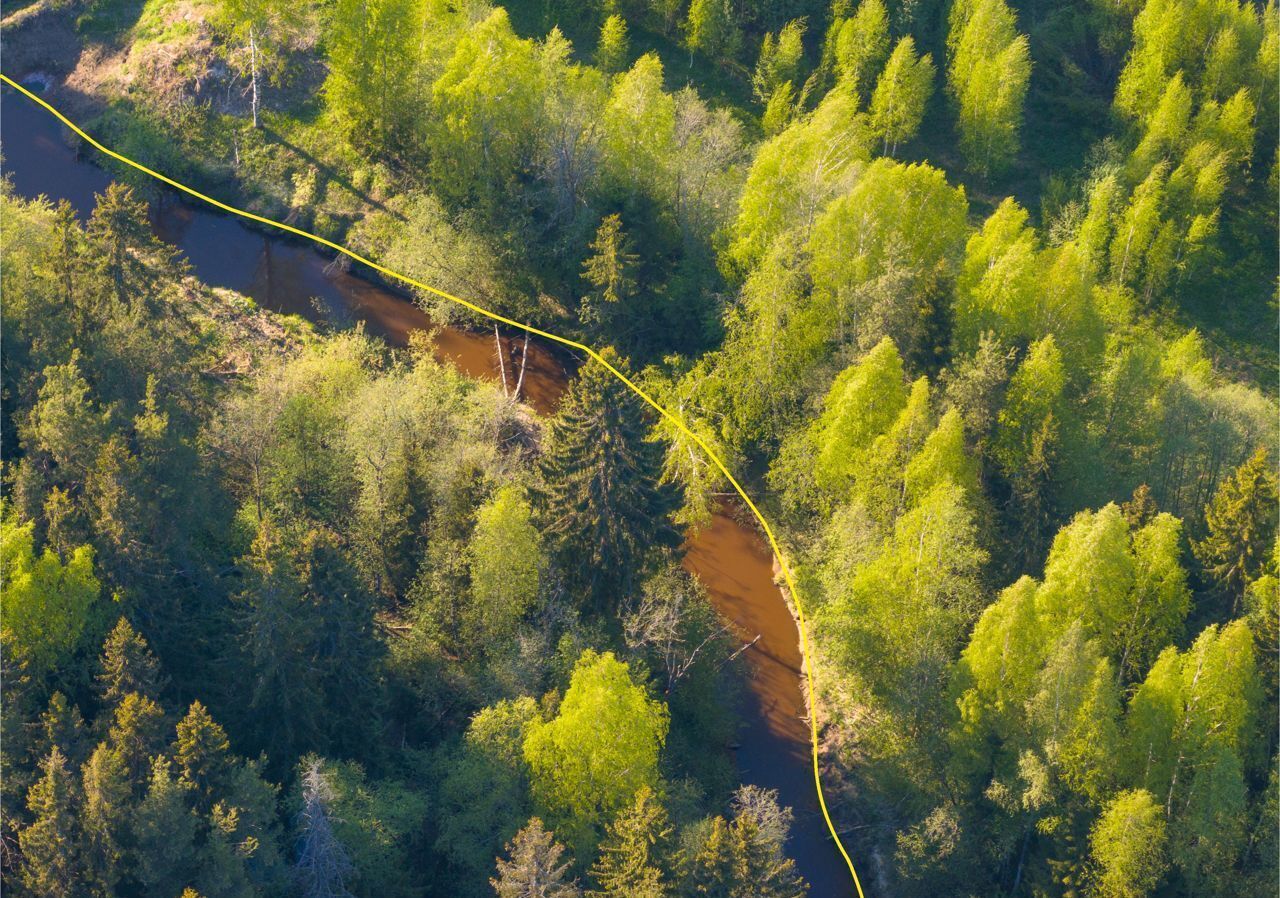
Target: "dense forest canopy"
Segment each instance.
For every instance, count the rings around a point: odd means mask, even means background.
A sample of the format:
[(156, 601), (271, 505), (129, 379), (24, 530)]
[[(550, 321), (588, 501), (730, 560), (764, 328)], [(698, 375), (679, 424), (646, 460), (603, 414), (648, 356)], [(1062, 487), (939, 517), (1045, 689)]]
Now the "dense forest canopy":
[[(744, 0), (511, 0), (33, 0), (4, 7), (5, 74), (33, 77), (109, 145), (200, 189), (350, 246), (414, 278), (602, 350), (729, 462), (775, 525), (809, 617), (822, 781), (835, 824), (871, 895), (1274, 895), (1279, 843), (1276, 319), (1280, 18), (1274, 1)], [(733, 759), (748, 683), (740, 643), (684, 560), (728, 486), (688, 434), (660, 419), (602, 367), (564, 358), (573, 376), (554, 409), (535, 410), (512, 383), (469, 378), (436, 358), (428, 333), (395, 347), (337, 316), (281, 316), (204, 282), (151, 225), (170, 196), (138, 174), (111, 168), (115, 180), (86, 211), (0, 183), (3, 717), (3, 887), (26, 896), (550, 896), (790, 898), (851, 892), (849, 879), (804, 882), (796, 858), (797, 807), (742, 777)], [(477, 330), (482, 322), (433, 295), (413, 297), (437, 323)]]

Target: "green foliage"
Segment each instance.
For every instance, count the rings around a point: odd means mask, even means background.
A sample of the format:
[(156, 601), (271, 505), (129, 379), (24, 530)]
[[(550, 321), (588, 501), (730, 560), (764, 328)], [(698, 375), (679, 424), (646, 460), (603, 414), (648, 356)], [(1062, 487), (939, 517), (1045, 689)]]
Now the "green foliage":
[(1111, 800), (1091, 831), (1090, 838), (1091, 855), (1097, 867), (1096, 877), (1098, 894), (1107, 898), (1142, 898), (1152, 892), (1168, 868), (1166, 824), (1161, 809), (1150, 792), (1139, 789), (1119, 793)]
[(546, 830), (541, 820), (535, 816), (514, 838), (507, 848), (508, 859), (499, 858), (497, 864), (497, 877), (490, 881), (498, 898), (580, 898), (582, 892), (575, 881), (569, 878), (570, 859), (561, 860), (566, 848), (554, 840), (553, 834)]
[(515, 837), (519, 824), (529, 813), (523, 743), (532, 722), (538, 718), (538, 708), (532, 698), (525, 697), (512, 701), (500, 702), (475, 714), (460, 744), (443, 752), (440, 759), (438, 835), (435, 847), (459, 873), (457, 880), (472, 893), (480, 893), (496, 856), (505, 844)]
[(1197, 560), (1219, 588), (1230, 598), (1232, 614), (1237, 611), (1244, 587), (1259, 576), (1275, 545), (1277, 493), (1275, 472), (1265, 449), (1260, 448), (1231, 475), (1221, 483), (1211, 503), (1205, 510), (1206, 538), (1194, 544)]
[(584, 263), (582, 278), (592, 289), (592, 293), (583, 299), (580, 309), (580, 316), (585, 324), (597, 326), (607, 334), (625, 330), (626, 319), (634, 317), (635, 311), (629, 307), (637, 288), (634, 272), (637, 257), (629, 249), (629, 242), (623, 230), (620, 215), (612, 214), (602, 221), (590, 246), (592, 253)]
[(941, 171), (924, 164), (905, 165), (881, 158), (866, 167), (851, 190), (831, 202), (815, 222), (809, 244), (814, 295), (832, 339), (841, 344), (852, 338), (861, 349), (869, 349), (887, 335), (893, 338), (909, 357), (915, 357), (925, 337), (925, 324), (940, 289), (954, 269), (963, 242), (967, 204), (963, 189), (950, 187)]
[(1001, 0), (965, 0), (952, 5), (947, 43), (949, 57), (948, 88), (958, 106), (957, 124), (961, 149), (970, 168), (983, 176), (1005, 168), (1018, 153), (1023, 106), (1031, 71), (1030, 47), (1026, 36), (1018, 34), (1013, 11)]
[(539, 534), (532, 521), (532, 508), (517, 487), (505, 487), (478, 511), (476, 527), (469, 546), (471, 585), (476, 619), (472, 625), (482, 631), (484, 640), (499, 643), (511, 638), (517, 625), (536, 599), (543, 565)]
[[(420, 894), (420, 886), (413, 881), (411, 861), (418, 836), (426, 818), (427, 805), (419, 786), (389, 778), (371, 781), (360, 764), (307, 758), (302, 762), (304, 770), (314, 764), (314, 774), (300, 777), (302, 810), (299, 825), (314, 828), (321, 810), (331, 822), (333, 836), (349, 856), (354, 894), (361, 896), (408, 896)], [(308, 805), (313, 819), (307, 822)]]
[(815, 485), (834, 494), (841, 494), (860, 465), (860, 453), (897, 418), (907, 399), (901, 358), (892, 340), (886, 336), (860, 361), (840, 374), (833, 383), (825, 401), (823, 414), (814, 424), (809, 436), (815, 451), (813, 472)]
[(595, 893), (610, 898), (640, 898), (644, 896), (660, 896), (669, 893), (663, 870), (665, 859), (670, 850), (668, 843), (672, 833), (665, 810), (651, 789), (646, 786), (637, 791), (632, 805), (626, 808), (607, 826), (599, 857), (590, 874), (600, 888)]
[(334, 119), (357, 142), (370, 137), (382, 144), (403, 141), (410, 130), (418, 88), (417, 56), (414, 47), (422, 12), (412, 0), (344, 0), (334, 7), (329, 42), (330, 74), (325, 86), (326, 99)]
[(869, 157), (870, 136), (864, 118), (856, 114), (857, 99), (848, 89), (831, 91), (811, 114), (796, 121), (757, 149), (739, 202), (737, 218), (733, 226), (734, 241), (729, 253), (731, 261), (745, 271), (763, 259), (776, 237), (793, 227), (800, 226), (804, 235), (826, 201), (848, 187), (857, 171), (856, 163)]
[(764, 102), (772, 98), (784, 83), (799, 84), (804, 52), (803, 41), (806, 23), (802, 20), (789, 21), (777, 34), (768, 33), (764, 36), (752, 80), (752, 88), (757, 101)]
[(587, 649), (578, 660), (556, 716), (548, 722), (534, 720), (528, 728), (522, 751), (530, 769), (534, 801), (562, 823), (561, 829), (582, 856), (593, 850), (603, 825), (630, 802), (640, 788), (659, 785), (658, 759), (668, 731), (669, 718), (666, 706), (648, 696), (645, 689), (634, 682), (627, 664), (617, 660), (611, 651), (600, 654)]
[[(677, 506), (671, 485), (658, 483), (662, 465), (661, 447), (648, 438), (646, 413), (636, 397), (602, 366), (587, 364), (564, 398), (559, 413), (551, 422), (543, 456), (539, 461), (543, 481), (537, 497), (548, 546), (583, 597), (604, 608), (627, 596), (637, 579), (664, 549), (674, 549), (681, 539), (668, 518)], [(614, 365), (623, 364), (615, 354), (609, 356)]]
[(713, 59), (727, 59), (735, 55), (741, 38), (732, 5), (726, 0), (692, 0), (683, 27), (685, 43), (691, 52), (699, 52)]
[(913, 39), (907, 36), (895, 46), (876, 84), (869, 108), (871, 133), (882, 138), (884, 154), (895, 154), (899, 144), (910, 141), (918, 130), (931, 94), (934, 71), (930, 54), (917, 57)]
[(853, 16), (843, 21), (836, 35), (834, 50), (834, 63), (838, 77), (849, 85), (856, 95), (864, 99), (869, 96), (873, 73), (882, 68), (889, 55), (889, 27), (888, 14), (882, 0), (862, 0)]
[(101, 585), (94, 572), (93, 551), (88, 545), (76, 548), (64, 563), (51, 548), (36, 554), (32, 523), (20, 524), (7, 508), (0, 524), (0, 549), (5, 587), (3, 594), (3, 643), (6, 654), (30, 676), (41, 679), (55, 673), (65, 673), (84, 636), (99, 636), (95, 631), (100, 614), (97, 607)]
[(625, 70), (630, 48), (626, 22), (622, 16), (614, 14), (607, 17), (601, 27), (595, 57), (597, 67), (603, 72), (612, 74)]

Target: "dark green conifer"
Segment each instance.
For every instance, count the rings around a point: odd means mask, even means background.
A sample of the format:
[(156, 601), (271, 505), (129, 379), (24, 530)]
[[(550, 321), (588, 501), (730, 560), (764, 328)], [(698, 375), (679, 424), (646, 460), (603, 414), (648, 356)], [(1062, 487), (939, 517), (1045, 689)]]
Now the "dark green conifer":
[[(662, 446), (649, 438), (652, 414), (624, 384), (598, 364), (588, 364), (568, 390), (559, 413), (552, 421), (540, 465), (543, 481), (539, 497), (546, 537), (568, 582), (598, 607), (605, 607), (629, 592), (663, 550), (674, 550), (680, 543), (680, 535), (669, 517), (678, 506), (673, 487), (660, 483), (663, 459)], [(622, 360), (610, 350), (605, 357), (621, 370)]]

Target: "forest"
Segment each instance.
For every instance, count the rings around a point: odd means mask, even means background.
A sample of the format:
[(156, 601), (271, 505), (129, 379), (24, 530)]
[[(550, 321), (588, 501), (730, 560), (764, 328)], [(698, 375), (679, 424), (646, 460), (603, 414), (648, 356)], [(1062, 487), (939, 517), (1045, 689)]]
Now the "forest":
[[(410, 277), (596, 349), (689, 426), (663, 419), (598, 363), (544, 346), (568, 374), (553, 403), (522, 394), (525, 354), (497, 345), (501, 376), (473, 378), (438, 352), (439, 327), (496, 339), (491, 323), (425, 290), (409, 297), (435, 324), (397, 340), (333, 309), (274, 310), (205, 276), (157, 223), (182, 204), (154, 180), (84, 151), (112, 179), (86, 207), (19, 189), (33, 153), (4, 152), (0, 196), (0, 883), (16, 897), (83, 898), (796, 898), (857, 894), (852, 877), (807, 866), (813, 811), (740, 773), (750, 653), (688, 562), (691, 541), (734, 508), (730, 485), (690, 434), (722, 458), (773, 525), (805, 612), (822, 793), (867, 896), (1268, 896), (1280, 878), (1280, 544), (1277, 540), (1280, 16), (1272, 0), (508, 0), (12, 0), (0, 12), (4, 73), (38, 91), (110, 147), (214, 197), (331, 239)], [(5, 88), (3, 115), (32, 101)]]

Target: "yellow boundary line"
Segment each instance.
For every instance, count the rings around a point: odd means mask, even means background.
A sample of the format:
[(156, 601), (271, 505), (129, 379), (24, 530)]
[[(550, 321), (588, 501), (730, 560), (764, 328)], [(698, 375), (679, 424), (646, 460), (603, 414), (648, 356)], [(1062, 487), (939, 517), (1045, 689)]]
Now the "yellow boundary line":
[(812, 766), (816, 791), (826, 825), (852, 876), (859, 898), (865, 898), (856, 869), (837, 833), (825, 801), (820, 775), (815, 685), (807, 635), (807, 625), (798, 590), (773, 531), (765, 517), (715, 452), (675, 414), (666, 409), (595, 350), (581, 343), (509, 318), (383, 266), (325, 238), (281, 222), (224, 203), (154, 170), (101, 144), (49, 103), (8, 76), (0, 73), (1, 80), (44, 108), (97, 150), (176, 189), (233, 215), (261, 223), (323, 245), (387, 276), (462, 306), (492, 320), (582, 352), (609, 371), (645, 402), (695, 442), (719, 471), (725, 476), (760, 524), (778, 561), (797, 611), (809, 701)]

